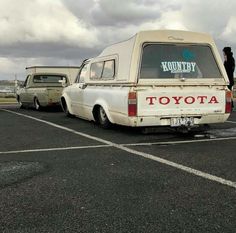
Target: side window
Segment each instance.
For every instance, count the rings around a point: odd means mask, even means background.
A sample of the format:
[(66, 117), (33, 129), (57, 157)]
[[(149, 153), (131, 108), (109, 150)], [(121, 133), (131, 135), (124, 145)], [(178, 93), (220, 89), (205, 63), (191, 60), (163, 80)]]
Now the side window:
[(28, 75), (23, 85), (25, 87), (27, 87), (29, 85), (30, 79), (30, 75)]
[(106, 61), (104, 65), (103, 73), (102, 74), (102, 78), (107, 79), (109, 79), (114, 78), (115, 74), (115, 65), (114, 60), (108, 60), (110, 61)]
[(90, 79), (100, 79), (102, 75), (103, 68), (104, 62), (99, 62), (91, 64), (91, 68)]
[(76, 82), (79, 83), (84, 83), (85, 81), (86, 74), (87, 72), (88, 64), (85, 64), (80, 71), (76, 79)]
[(93, 80), (104, 79), (102, 80), (109, 79), (114, 79), (115, 75), (115, 60), (109, 60), (105, 61), (93, 63), (91, 65), (90, 79)]

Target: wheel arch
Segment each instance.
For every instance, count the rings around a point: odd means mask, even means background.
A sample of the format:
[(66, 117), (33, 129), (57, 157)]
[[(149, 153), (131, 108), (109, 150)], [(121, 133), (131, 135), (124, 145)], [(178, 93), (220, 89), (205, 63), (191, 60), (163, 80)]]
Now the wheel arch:
[(40, 104), (38, 96), (35, 94), (33, 96), (33, 100), (34, 102), (36, 98)]
[(16, 94), (16, 99), (19, 103), (20, 97), (20, 95), (18, 94)]
[[(36, 110), (41, 110), (42, 108), (42, 106), (37, 95), (34, 95), (33, 98), (33, 108), (34, 106)], [(38, 106), (37, 108), (36, 103), (36, 101)]]
[(16, 99), (20, 106), (20, 108), (24, 108), (25, 107), (22, 101), (21, 102), (21, 98), (19, 94), (16, 94)]
[(70, 101), (67, 95), (62, 95), (60, 99), (61, 107), (62, 107), (64, 112), (65, 107), (65, 103), (67, 106), (67, 108), (70, 113), (70, 114), (74, 114), (71, 107)]
[(111, 123), (114, 123), (114, 121), (108, 109), (108, 105), (104, 102), (106, 101), (99, 100), (101, 101), (97, 101), (94, 106), (92, 112), (93, 116), (95, 121), (98, 122), (98, 112), (100, 105), (103, 108), (108, 118)]

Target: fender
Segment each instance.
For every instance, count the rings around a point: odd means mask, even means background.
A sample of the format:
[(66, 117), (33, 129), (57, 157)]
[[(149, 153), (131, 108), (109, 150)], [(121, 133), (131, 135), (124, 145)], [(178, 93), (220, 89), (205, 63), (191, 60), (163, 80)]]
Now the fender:
[[(70, 98), (68, 96), (66, 93), (62, 93), (64, 94), (60, 97), (63, 98), (63, 96), (66, 102), (67, 106), (67, 107), (69, 111), (73, 116), (74, 114), (74, 112), (72, 111)], [(61, 102), (61, 99), (60, 100)], [(62, 103), (61, 104), (62, 106)]]
[(114, 121), (108, 109), (108, 106), (105, 100), (101, 99), (100, 99), (96, 100), (96, 101), (93, 107), (93, 111), (95, 107), (95, 106), (100, 105), (98, 106), (102, 106), (108, 118), (111, 123), (114, 123)]

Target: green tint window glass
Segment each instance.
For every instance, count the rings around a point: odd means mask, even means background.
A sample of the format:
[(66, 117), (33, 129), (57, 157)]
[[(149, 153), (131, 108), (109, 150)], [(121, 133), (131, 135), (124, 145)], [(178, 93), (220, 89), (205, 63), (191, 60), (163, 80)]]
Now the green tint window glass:
[(180, 44), (176, 45), (168, 44), (146, 44), (143, 48), (142, 60), (140, 74), (140, 79), (177, 78), (222, 78), (221, 74), (215, 60), (210, 47), (206, 45), (192, 45)]

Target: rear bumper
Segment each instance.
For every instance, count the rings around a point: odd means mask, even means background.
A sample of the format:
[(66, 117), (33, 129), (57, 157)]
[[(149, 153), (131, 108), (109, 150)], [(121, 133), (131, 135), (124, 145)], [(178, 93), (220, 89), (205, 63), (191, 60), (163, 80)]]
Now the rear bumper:
[[(155, 116), (152, 116), (148, 117), (130, 117), (129, 120), (129, 126), (135, 127), (154, 126), (170, 126), (171, 122), (171, 118), (176, 116), (169, 117), (171, 116), (165, 117)], [(222, 114), (215, 114), (209, 115), (211, 114), (199, 116), (190, 116), (194, 118), (194, 125), (209, 124), (217, 123), (221, 123), (225, 122), (228, 118), (230, 114), (226, 113)]]
[(61, 105), (61, 103), (57, 101), (53, 102), (40, 102), (40, 106), (44, 107), (57, 106)]

